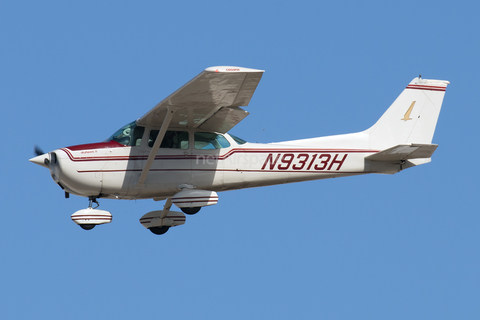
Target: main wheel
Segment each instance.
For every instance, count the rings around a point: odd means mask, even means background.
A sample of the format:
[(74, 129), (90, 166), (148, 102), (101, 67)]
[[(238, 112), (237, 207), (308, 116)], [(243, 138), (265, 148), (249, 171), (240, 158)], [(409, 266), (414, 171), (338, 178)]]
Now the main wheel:
[(152, 227), (148, 229), (153, 233), (157, 235), (161, 235), (166, 233), (169, 230), (170, 226), (163, 226), (159, 227)]
[(201, 207), (187, 207), (183, 208), (179, 208), (186, 214), (192, 215), (198, 213), (200, 211)]
[(80, 227), (85, 230), (90, 230), (94, 228), (95, 226), (95, 224), (80, 224)]

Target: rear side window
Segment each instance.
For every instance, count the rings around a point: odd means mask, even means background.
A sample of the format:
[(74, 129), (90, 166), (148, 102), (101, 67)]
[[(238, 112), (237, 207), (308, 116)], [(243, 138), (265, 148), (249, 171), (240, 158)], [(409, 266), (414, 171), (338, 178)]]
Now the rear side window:
[(230, 146), (230, 144), (223, 135), (214, 133), (200, 132), (196, 132), (194, 136), (195, 144), (195, 149), (200, 150), (217, 149), (226, 148)]

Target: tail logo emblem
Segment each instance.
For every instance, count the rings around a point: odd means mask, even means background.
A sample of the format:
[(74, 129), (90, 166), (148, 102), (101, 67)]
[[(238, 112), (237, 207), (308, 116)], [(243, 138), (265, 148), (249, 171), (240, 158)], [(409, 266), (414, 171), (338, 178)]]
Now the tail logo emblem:
[(412, 118), (410, 118), (410, 115), (412, 111), (416, 101), (413, 101), (410, 106), (406, 112), (404, 116), (404, 118), (400, 119), (406, 121), (408, 120), (412, 120)]

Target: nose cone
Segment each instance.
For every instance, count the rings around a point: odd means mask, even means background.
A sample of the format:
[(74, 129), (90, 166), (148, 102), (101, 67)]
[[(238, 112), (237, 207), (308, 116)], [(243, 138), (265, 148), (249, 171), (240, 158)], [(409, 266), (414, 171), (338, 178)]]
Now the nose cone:
[(43, 154), (30, 159), (29, 160), (29, 161), (44, 167), (47, 168), (48, 168), (48, 166), (47, 164), (49, 160), (49, 157), (48, 152), (47, 154)]

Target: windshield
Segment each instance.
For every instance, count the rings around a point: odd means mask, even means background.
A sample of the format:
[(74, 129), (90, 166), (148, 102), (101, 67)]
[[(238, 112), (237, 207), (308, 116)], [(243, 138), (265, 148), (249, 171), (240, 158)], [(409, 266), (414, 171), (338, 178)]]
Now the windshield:
[(144, 127), (138, 126), (136, 125), (136, 120), (124, 126), (118, 130), (111, 136), (104, 141), (115, 141), (125, 146), (139, 146), (145, 129)]

